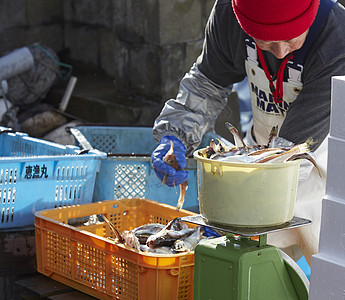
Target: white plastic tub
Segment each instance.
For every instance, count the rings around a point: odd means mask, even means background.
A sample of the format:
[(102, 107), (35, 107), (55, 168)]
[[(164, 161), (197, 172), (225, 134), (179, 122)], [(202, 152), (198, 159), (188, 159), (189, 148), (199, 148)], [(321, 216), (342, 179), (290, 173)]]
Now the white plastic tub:
[(297, 188), (299, 167), (301, 160), (284, 163), (266, 164), (234, 162), (224, 162), (208, 159), (199, 155), (197, 150), (193, 155), (197, 162), (198, 189), (199, 195), (199, 207), (201, 215), (210, 222), (233, 226), (258, 227), (272, 226), (282, 224), (291, 220), (293, 216)]

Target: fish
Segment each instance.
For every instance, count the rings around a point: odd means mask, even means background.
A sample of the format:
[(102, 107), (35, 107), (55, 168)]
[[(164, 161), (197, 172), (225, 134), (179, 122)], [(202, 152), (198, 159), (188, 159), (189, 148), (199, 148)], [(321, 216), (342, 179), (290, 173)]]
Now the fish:
[(114, 224), (109, 221), (106, 216), (102, 214), (101, 216), (113, 232), (115, 241), (116, 241), (127, 246), (132, 248), (136, 250), (140, 250), (140, 243), (138, 237), (136, 237), (134, 232), (130, 230), (131, 231), (127, 231), (125, 230), (121, 235), (120, 233), (114, 225)]
[(90, 215), (88, 221), (84, 223), (84, 227), (85, 226), (95, 225), (100, 223), (96, 214), (92, 214), (94, 215)]
[(216, 154), (216, 153), (212, 147), (208, 146), (207, 147), (205, 151), (206, 156), (207, 158), (211, 158), (212, 156), (212, 155)]
[(193, 233), (194, 229), (190, 228), (178, 231), (168, 230), (163, 230), (159, 233), (155, 235), (150, 236), (147, 240), (147, 241), (146, 245), (151, 248), (155, 248), (164, 246), (168, 246), (171, 247), (174, 243), (176, 240), (187, 237)]
[(293, 161), (299, 159), (305, 159), (310, 161), (314, 166), (317, 169), (319, 177), (322, 178), (321, 170), (320, 169), (313, 157), (308, 153), (298, 153), (296, 154), (295, 154), (286, 159), (286, 161)]
[(146, 244), (146, 242), (149, 236), (157, 233), (162, 230), (165, 226), (165, 225), (158, 223), (150, 223), (138, 227), (132, 230), (135, 235), (138, 239), (140, 244)]
[(214, 139), (211, 139), (210, 144), (206, 146), (206, 148), (198, 150), (198, 154), (203, 157), (210, 158), (214, 155), (217, 154), (221, 153), (226, 152), (228, 151), (228, 147), (223, 144), (219, 139), (216, 139), (218, 143), (217, 145)]
[(179, 217), (176, 217), (168, 223), (165, 227), (166, 228), (172, 230), (178, 231), (180, 230), (187, 229), (189, 228), (187, 224)]
[(210, 158), (213, 154), (217, 153), (217, 146), (213, 138), (210, 142), (210, 145), (206, 147), (205, 152), (207, 158)]
[(155, 248), (153, 249), (148, 247), (148, 249), (144, 252), (148, 252), (150, 253), (168, 255), (173, 254), (173, 251), (171, 247), (170, 247), (164, 246), (166, 247), (161, 247)]
[(239, 133), (239, 132), (235, 126), (234, 126), (229, 122), (225, 122), (225, 125), (230, 132), (233, 136), (236, 148), (242, 147), (246, 148), (247, 146)]
[(183, 239), (176, 240), (173, 245), (172, 248), (173, 251), (178, 253), (183, 252), (188, 252), (193, 251), (199, 242), (202, 238), (202, 235), (204, 231), (204, 227), (202, 226), (196, 226), (193, 233), (187, 237)]
[[(174, 148), (173, 143), (174, 142), (170, 141), (170, 148), (163, 158), (163, 162), (174, 168), (176, 170), (180, 169), (179, 168), (176, 158), (176, 157), (174, 154)], [(162, 185), (166, 184), (166, 182), (168, 178), (168, 174), (165, 174), (162, 181)]]
[(265, 157), (256, 161), (256, 163), (264, 163), (268, 162), (273, 163), (283, 162), (293, 155), (299, 153), (306, 153), (310, 151), (311, 151), (310, 148), (313, 143), (314, 145), (312, 138), (308, 138), (306, 142), (297, 145), (288, 150), (273, 154)]
[(185, 199), (185, 195), (188, 188), (188, 181), (187, 179), (184, 183), (180, 184), (180, 194), (177, 202), (176, 209), (178, 212), (181, 208), (182, 209)]
[[(176, 170), (181, 170), (176, 159), (176, 157), (174, 153), (174, 148), (173, 143), (171, 140), (170, 143), (171, 144), (170, 148), (166, 154), (163, 158), (163, 162), (164, 162), (175, 169)], [(183, 206), (185, 199), (185, 195), (188, 188), (188, 178), (186, 181), (181, 184), (180, 185), (180, 192), (176, 207), (176, 210), (179, 211)], [(162, 181), (162, 184), (165, 184), (169, 175), (165, 174)]]
[(137, 250), (141, 250), (141, 245), (146, 244), (148, 237), (159, 232), (166, 227), (165, 225), (158, 223), (150, 223), (138, 227), (132, 230), (128, 231), (123, 231), (122, 235), (123, 243), (127, 246), (128, 246)]
[(101, 214), (102, 217), (107, 224), (110, 228), (114, 235), (114, 238), (118, 240), (120, 243), (124, 243), (124, 241), (122, 237), (122, 236), (113, 223), (110, 222), (104, 214)]
[(226, 151), (225, 147), (221, 141), (217, 138), (216, 141), (217, 139), (218, 144), (216, 146), (216, 152), (222, 153)]
[(274, 143), (276, 138), (278, 135), (278, 126), (273, 126), (270, 132), (269, 138), (268, 139), (267, 148), (272, 148), (274, 147)]
[[(233, 135), (235, 140), (235, 146), (230, 148), (225, 146), (220, 152), (219, 149), (223, 148), (217, 146), (213, 140), (207, 148), (198, 150), (198, 155), (214, 160), (229, 162), (254, 163), (285, 163), (293, 160), (302, 159), (309, 160), (316, 168), (321, 177), (321, 171), (313, 157), (308, 154), (311, 150), (311, 146), (318, 142), (309, 137), (305, 142), (300, 144), (281, 147), (277, 147), (276, 142), (275, 142), (278, 135), (278, 126), (273, 126), (269, 135), (267, 144), (261, 145), (247, 146), (239, 134), (238, 130), (230, 123), (226, 121), (225, 125)], [(212, 151), (207, 151), (207, 149), (212, 149)]]
[[(122, 243), (126, 246), (138, 251), (156, 254), (176, 254), (186, 252), (193, 251), (200, 240), (208, 237), (205, 235), (205, 228), (202, 226), (196, 226), (193, 228), (189, 228), (187, 224), (179, 217), (176, 217), (166, 224), (166, 225), (158, 223), (149, 223), (130, 230), (124, 230), (117, 238), (107, 237), (110, 239), (115, 241), (115, 243)], [(113, 224), (104, 216), (103, 217), (106, 223), (116, 232), (118, 231)]]
[(158, 223), (149, 223), (130, 230), (124, 230), (121, 234), (113, 224), (103, 215), (101, 215), (105, 222), (111, 229), (114, 237), (107, 237), (116, 243), (120, 243), (137, 251), (147, 252), (157, 254), (170, 254), (193, 251), (198, 241), (202, 238), (203, 228), (189, 228), (187, 224), (179, 217), (177, 217), (172, 220), (166, 225)]
[(138, 238), (133, 231), (123, 231), (122, 235), (123, 244), (136, 250), (140, 250), (140, 243)]
[[(218, 152), (212, 155), (211, 155), (210, 159), (218, 159), (222, 160), (225, 158), (235, 156), (245, 155), (264, 149), (266, 149), (266, 147), (261, 145), (253, 145), (255, 146), (245, 147), (236, 147), (228, 148), (223, 152)], [(200, 151), (197, 153), (201, 156), (205, 157), (204, 152)]]
[(216, 152), (217, 152), (217, 146), (214, 139), (211, 139), (210, 143), (210, 147)]
[(256, 159), (267, 156), (272, 154), (276, 154), (284, 151), (286, 151), (280, 148), (262, 148), (264, 149), (259, 149), (255, 151), (249, 153), (248, 156), (255, 156)]
[(186, 237), (190, 235), (194, 232), (194, 228), (189, 228), (178, 216), (171, 221), (159, 232), (148, 237), (146, 244), (149, 247), (153, 249), (158, 247), (167, 246), (171, 247), (176, 240)]

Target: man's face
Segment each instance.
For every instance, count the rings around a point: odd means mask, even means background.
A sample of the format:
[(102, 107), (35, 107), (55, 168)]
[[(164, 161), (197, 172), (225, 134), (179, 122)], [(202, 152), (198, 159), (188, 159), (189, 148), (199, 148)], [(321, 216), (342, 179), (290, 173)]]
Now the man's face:
[(254, 40), (258, 46), (261, 50), (268, 51), (270, 52), (279, 59), (283, 59), (286, 55), (292, 52), (301, 48), (305, 40), (309, 30), (308, 30), (299, 36), (290, 40), (282, 41), (267, 41), (259, 40), (254, 38)]

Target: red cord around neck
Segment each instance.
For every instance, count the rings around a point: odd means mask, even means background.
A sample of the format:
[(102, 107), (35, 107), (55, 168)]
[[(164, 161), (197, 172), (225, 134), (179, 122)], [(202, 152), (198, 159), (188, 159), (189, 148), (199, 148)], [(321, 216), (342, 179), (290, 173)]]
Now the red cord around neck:
[[(256, 45), (257, 52), (258, 54), (259, 60), (266, 76), (269, 81), (269, 86), (275, 102), (276, 104), (281, 103), (282, 103), (283, 99), (283, 79), (284, 71), (289, 60), (293, 59), (293, 54), (291, 53), (285, 57), (279, 68), (278, 73), (272, 76), (269, 72), (262, 53), (262, 50)], [(276, 88), (273, 83), (275, 79), (277, 80), (276, 84)]]

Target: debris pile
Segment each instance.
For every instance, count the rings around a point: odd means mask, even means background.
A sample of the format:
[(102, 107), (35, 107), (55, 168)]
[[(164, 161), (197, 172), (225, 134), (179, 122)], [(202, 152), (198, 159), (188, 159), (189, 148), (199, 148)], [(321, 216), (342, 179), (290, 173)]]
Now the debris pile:
[[(63, 112), (69, 102), (65, 100), (63, 109), (57, 108), (43, 102), (51, 88), (60, 80), (73, 79), (76, 77), (71, 77), (72, 67), (59, 61), (57, 54), (51, 49), (45, 46), (36, 43), (29, 46), (17, 49), (0, 57), (0, 125), (11, 129), (27, 133), (31, 136), (45, 139), (64, 144), (74, 144), (74, 140), (70, 135), (65, 132), (64, 127), (70, 126), (77, 123)], [(71, 120), (73, 124), (68, 124)], [(70, 88), (69, 95), (72, 93)]]

